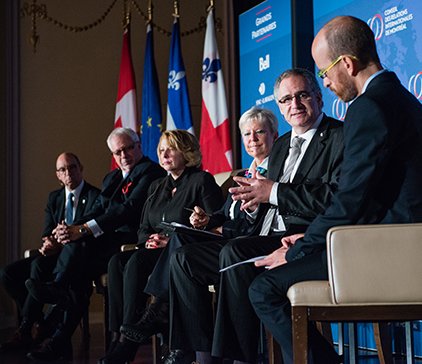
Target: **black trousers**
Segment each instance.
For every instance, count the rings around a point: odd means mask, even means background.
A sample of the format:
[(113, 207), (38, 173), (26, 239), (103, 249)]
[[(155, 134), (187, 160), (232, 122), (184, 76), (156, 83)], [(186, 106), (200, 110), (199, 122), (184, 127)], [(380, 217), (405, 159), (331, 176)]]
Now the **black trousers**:
[(167, 245), (160, 256), (151, 274), (145, 287), (145, 292), (160, 298), (160, 299), (169, 302), (169, 281), (170, 259), (171, 255), (179, 248), (185, 245), (199, 242), (197, 238), (190, 235), (174, 233), (171, 237)]
[(122, 252), (115, 254), (110, 260), (108, 267), (108, 283), (109, 305), (109, 320), (110, 330), (114, 332), (119, 332), (121, 324), (132, 324), (138, 321), (147, 303), (148, 295), (143, 292), (144, 288), (153, 269), (163, 249), (148, 249), (142, 248), (137, 250)]
[(68, 287), (72, 299), (71, 304), (66, 310), (64, 324), (56, 334), (65, 340), (69, 340), (80, 321), (89, 304), (89, 298), (92, 292), (92, 280), (101, 274), (107, 272), (107, 266), (110, 259), (113, 255), (119, 251), (121, 244), (135, 241), (134, 240), (133, 234), (117, 233), (106, 233), (97, 238), (91, 237), (85, 240), (81, 240), (65, 244), (58, 258), (56, 266), (54, 270), (55, 280)]
[(8, 265), (0, 272), (0, 278), (6, 291), (15, 301), (17, 305), (20, 318), (30, 323), (41, 320), (43, 315), (43, 304), (34, 299), (28, 292), (25, 286), (25, 281), (30, 278), (45, 282), (53, 280), (53, 272), (57, 259), (58, 253), (47, 257), (37, 253), (35, 256), (19, 260)]
[[(281, 347), (285, 364), (293, 364), (291, 306), (287, 296), (287, 292), (290, 286), (298, 282), (309, 280), (328, 280), (328, 275), (326, 259), (326, 252), (323, 251), (286, 264), (271, 270), (266, 271), (258, 276), (253, 282), (249, 289), (249, 294), (250, 300), (258, 316), (264, 324), (271, 332)], [(329, 364), (338, 362), (338, 356), (335, 351), (323, 337), (314, 326), (310, 326), (309, 337), (312, 360), (309, 361), (313, 363)]]
[[(220, 275), (219, 268), (256, 256), (265, 255), (270, 253), (280, 246), (280, 234), (272, 236), (257, 236), (220, 241), (207, 242), (184, 246), (176, 251), (172, 256), (170, 262), (170, 326), (171, 348), (200, 351), (211, 351), (214, 356), (225, 357), (240, 361), (256, 362), (259, 334), (259, 322), (248, 300), (248, 286), (261, 271), (252, 264), (241, 265), (225, 272)], [(219, 285), (216, 323), (214, 332), (214, 327), (210, 293), (208, 289), (208, 285)]]

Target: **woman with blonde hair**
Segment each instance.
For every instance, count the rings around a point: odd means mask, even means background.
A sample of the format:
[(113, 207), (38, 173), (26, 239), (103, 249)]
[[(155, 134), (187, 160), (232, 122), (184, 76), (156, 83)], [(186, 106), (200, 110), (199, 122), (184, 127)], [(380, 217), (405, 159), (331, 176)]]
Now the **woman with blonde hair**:
[(166, 177), (151, 184), (144, 208), (138, 233), (138, 249), (133, 251), (119, 253), (112, 257), (108, 266), (109, 294), (110, 330), (112, 334), (112, 341), (106, 356), (100, 359), (99, 363), (108, 363), (119, 364), (132, 360), (137, 350), (138, 344), (121, 337), (119, 331), (122, 324), (138, 322), (149, 296), (143, 292), (149, 277), (157, 261), (167, 244), (169, 236), (162, 228), (161, 222), (177, 222), (185, 225), (189, 224), (190, 209), (199, 204), (208, 214), (220, 208), (223, 203), (222, 193), (213, 176), (207, 172), (200, 170), (202, 157), (197, 139), (191, 134), (183, 130), (164, 131), (158, 145), (157, 151), (160, 165), (169, 173)]

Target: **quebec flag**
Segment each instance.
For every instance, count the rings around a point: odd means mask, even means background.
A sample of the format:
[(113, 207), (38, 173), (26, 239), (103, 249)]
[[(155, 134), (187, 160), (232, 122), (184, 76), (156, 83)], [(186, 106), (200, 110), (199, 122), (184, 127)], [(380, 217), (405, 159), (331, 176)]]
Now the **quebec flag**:
[(216, 41), (214, 25), (213, 10), (210, 10), (207, 19), (207, 28), (205, 37), (203, 58), (202, 75), (202, 105), (201, 122), (200, 143), (202, 155), (202, 162), (203, 168), (213, 174), (232, 170), (232, 151), (230, 134), (230, 130), (224, 85), (223, 75)]
[(162, 121), (160, 95), (157, 72), (154, 58), (153, 35), (151, 24), (147, 24), (147, 28), (146, 47), (145, 51), (144, 70), (142, 97), (142, 145), (143, 153), (151, 159), (158, 163), (157, 148), (159, 139), (161, 134)]
[(180, 30), (178, 18), (175, 18), (173, 25), (170, 54), (168, 85), (167, 121), (166, 126), (167, 130), (182, 129), (194, 134), (193, 129), (187, 83), (185, 73), (185, 69), (181, 53), (180, 36)]

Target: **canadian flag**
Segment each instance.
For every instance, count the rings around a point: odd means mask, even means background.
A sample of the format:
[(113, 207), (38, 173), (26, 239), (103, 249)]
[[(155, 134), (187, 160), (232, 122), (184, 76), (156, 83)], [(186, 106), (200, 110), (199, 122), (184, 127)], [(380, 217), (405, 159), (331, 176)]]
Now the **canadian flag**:
[(210, 10), (207, 19), (207, 26), (205, 38), (202, 73), (202, 109), (201, 122), (200, 143), (203, 160), (202, 159), (203, 168), (213, 174), (232, 170), (232, 151), (228, 116), (223, 76), (216, 41), (214, 25), (213, 10)]
[[(129, 29), (126, 28), (123, 35), (123, 41), (121, 58), (119, 79), (115, 115), (114, 128), (123, 127), (131, 128), (139, 134), (140, 130), (140, 124), (137, 116), (136, 95), (135, 77), (132, 63), (130, 45), (130, 38)], [(113, 158), (111, 168), (112, 169), (117, 167)]]

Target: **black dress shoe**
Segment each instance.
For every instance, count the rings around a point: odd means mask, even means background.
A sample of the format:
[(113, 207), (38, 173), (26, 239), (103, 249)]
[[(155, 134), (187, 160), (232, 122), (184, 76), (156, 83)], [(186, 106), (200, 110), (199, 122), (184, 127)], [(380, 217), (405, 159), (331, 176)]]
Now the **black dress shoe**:
[(72, 361), (73, 355), (72, 349), (72, 345), (70, 340), (63, 340), (54, 338), (50, 338), (45, 340), (37, 350), (32, 351), (27, 354), (27, 358), (38, 361), (54, 362), (65, 361), (63, 362)]
[(122, 342), (118, 342), (113, 351), (105, 356), (101, 358), (97, 361), (97, 364), (129, 364), (134, 358), (136, 354), (139, 344), (134, 342), (126, 340)]
[(30, 294), (38, 301), (42, 303), (55, 304), (63, 308), (68, 307), (70, 302), (70, 297), (68, 291), (64, 289), (61, 285), (55, 282), (49, 282), (45, 283), (33, 279), (29, 279), (24, 283)]
[(162, 363), (165, 364), (190, 364), (195, 360), (195, 356), (193, 352), (188, 353), (178, 349), (174, 350), (171, 350), (168, 355), (168, 356), (163, 359)]
[(159, 333), (166, 333), (168, 330), (168, 302), (158, 301), (157, 302), (151, 303), (145, 310), (139, 322), (135, 324), (126, 324), (121, 326), (121, 334), (123, 334), (125, 338), (138, 343), (144, 343), (153, 335)]

